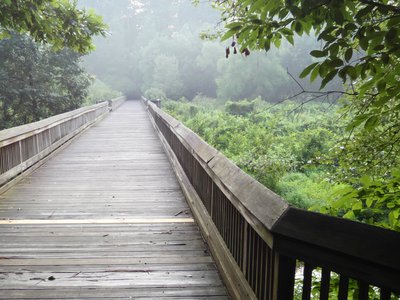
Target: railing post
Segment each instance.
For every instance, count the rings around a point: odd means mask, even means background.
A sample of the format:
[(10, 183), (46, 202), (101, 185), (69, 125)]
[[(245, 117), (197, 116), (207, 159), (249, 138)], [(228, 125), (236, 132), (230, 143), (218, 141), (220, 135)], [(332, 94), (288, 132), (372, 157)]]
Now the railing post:
[(273, 268), (272, 273), (273, 275), (270, 282), (271, 286), (270, 291), (271, 295), (270, 299), (275, 300), (292, 300), (294, 296), (295, 271), (296, 269), (296, 260), (292, 258), (282, 255), (273, 250), (271, 257), (271, 267)]

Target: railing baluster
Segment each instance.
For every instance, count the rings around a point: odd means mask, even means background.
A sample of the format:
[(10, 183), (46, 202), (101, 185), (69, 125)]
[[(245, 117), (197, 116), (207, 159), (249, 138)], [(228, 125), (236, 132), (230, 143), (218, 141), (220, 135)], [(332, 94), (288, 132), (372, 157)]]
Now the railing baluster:
[(258, 296), (259, 294), (259, 280), (260, 270), (259, 272), (260, 264), (260, 240), (258, 236), (256, 234), (255, 239), (255, 252), (254, 259), (255, 263), (254, 276), (255, 280), (254, 285), (254, 290), (256, 295)]
[(306, 263), (304, 263), (303, 273), (303, 277), (302, 296), (302, 300), (310, 300), (311, 296), (312, 280), (312, 274), (313, 268), (310, 264)]
[(359, 292), (358, 299), (359, 300), (368, 300), (369, 285), (366, 283), (362, 281), (358, 281)]
[(243, 245), (242, 250), (243, 248), (242, 257), (243, 257), (242, 261), (242, 270), (245, 277), (246, 278), (248, 278), (248, 253), (249, 241), (248, 224), (246, 221), (242, 221), (244, 222), (244, 226), (242, 227), (243, 235)]
[(338, 300), (347, 300), (348, 298), (348, 293), (349, 279), (348, 277), (344, 275), (340, 275), (339, 284)]
[(390, 300), (391, 296), (391, 292), (389, 290), (382, 288), (380, 290), (380, 300)]
[(320, 292), (320, 299), (323, 300), (328, 300), (329, 298), (330, 280), (330, 271), (326, 269), (322, 269), (321, 283)]

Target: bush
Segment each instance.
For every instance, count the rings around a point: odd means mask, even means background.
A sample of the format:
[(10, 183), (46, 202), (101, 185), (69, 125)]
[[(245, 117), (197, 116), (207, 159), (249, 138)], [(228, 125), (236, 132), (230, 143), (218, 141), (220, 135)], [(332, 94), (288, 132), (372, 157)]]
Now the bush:
[(166, 95), (164, 91), (162, 89), (153, 87), (148, 89), (144, 92), (144, 97), (150, 100), (154, 100), (158, 99), (162, 100), (166, 99)]
[(98, 79), (95, 79), (95, 80), (88, 90), (88, 95), (85, 100), (84, 105), (90, 105), (94, 104), (98, 102), (109, 100), (118, 97), (122, 95), (122, 93), (113, 89), (102, 81)]
[(244, 116), (254, 111), (255, 107), (255, 101), (241, 100), (243, 101), (239, 101), (235, 102), (231, 101), (226, 102), (225, 107), (226, 112), (233, 115)]

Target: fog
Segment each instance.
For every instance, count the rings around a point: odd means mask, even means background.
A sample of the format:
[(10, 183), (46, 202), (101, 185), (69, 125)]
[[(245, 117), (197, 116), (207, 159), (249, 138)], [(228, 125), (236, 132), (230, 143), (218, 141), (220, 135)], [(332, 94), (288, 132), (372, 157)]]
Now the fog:
[(215, 32), (216, 26), (220, 21), (219, 12), (213, 9), (208, 1), (201, 1), (200, 6), (194, 6), (190, 0), (80, 0), (79, 4), (87, 9), (93, 8), (109, 26), (109, 33), (106, 38), (100, 37), (95, 39), (96, 50), (84, 58), (84, 67), (97, 78), (97, 90), (107, 86), (132, 98), (137, 98), (143, 95), (150, 97), (165, 97), (173, 99), (185, 98), (190, 100), (200, 94), (209, 97), (233, 100), (260, 97), (266, 101), (277, 102), (296, 94), (301, 90), (299, 83), (306, 90), (318, 90), (319, 83), (310, 86), (307, 80), (297, 82), (287, 74), (289, 72), (296, 80), (301, 70), (313, 62), (308, 52), (319, 47), (314, 37), (305, 37), (296, 40), (296, 47), (292, 47), (289, 43), (283, 43), (279, 49), (273, 49), (269, 52), (251, 52), (249, 56), (231, 51), (230, 57), (226, 58), (225, 51), (232, 41), (219, 42), (200, 39), (200, 32)]

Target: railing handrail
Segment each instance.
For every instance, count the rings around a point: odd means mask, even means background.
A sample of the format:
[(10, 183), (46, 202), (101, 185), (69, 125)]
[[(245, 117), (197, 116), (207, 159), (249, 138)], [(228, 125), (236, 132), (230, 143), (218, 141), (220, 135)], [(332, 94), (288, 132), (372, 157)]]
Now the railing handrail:
[(32, 123), (0, 131), (0, 186), (2, 186), (37, 163), (41, 161), (51, 153), (89, 126), (123, 103), (126, 97), (120, 97), (113, 100), (81, 108)]
[(117, 108), (126, 100), (126, 96), (119, 96), (119, 97), (109, 100), (108, 99), (108, 103), (110, 110), (113, 110)]
[(99, 108), (108, 106), (108, 102), (101, 102), (101, 103), (76, 109), (72, 111), (67, 112), (34, 122), (10, 128), (0, 131), (0, 148), (14, 142), (24, 139), (46, 130), (59, 124), (69, 120), (80, 116), (84, 114), (95, 110)]
[[(367, 280), (373, 284), (388, 287), (394, 291), (399, 291), (400, 275), (400, 257), (398, 253), (400, 246), (400, 233), (393, 231), (357, 222), (292, 207), (280, 197), (249, 176), (219, 152), (205, 142), (192, 131), (149, 101), (147, 105), (154, 118), (159, 118), (179, 140), (190, 153), (201, 165), (214, 182), (251, 226), (272, 249), (285, 255), (306, 261), (313, 260), (321, 267), (326, 267), (336, 272), (341, 271), (360, 280)], [(299, 245), (299, 250), (289, 246)], [(383, 275), (390, 278), (377, 278)]]

